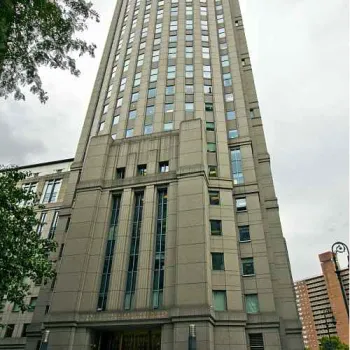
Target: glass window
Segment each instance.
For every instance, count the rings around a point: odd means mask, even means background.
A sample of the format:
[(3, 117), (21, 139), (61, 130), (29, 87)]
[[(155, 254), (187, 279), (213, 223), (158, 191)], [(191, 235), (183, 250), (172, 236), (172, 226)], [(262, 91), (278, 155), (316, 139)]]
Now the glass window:
[(217, 166), (210, 166), (208, 167), (209, 177), (217, 177)]
[(148, 90), (148, 98), (152, 98), (156, 97), (156, 88), (152, 88)]
[(210, 85), (204, 85), (204, 93), (207, 94), (212, 94), (212, 86)]
[(186, 20), (186, 29), (188, 30), (192, 30), (193, 28), (193, 21), (191, 20)]
[(152, 104), (152, 106), (147, 106), (146, 109), (146, 116), (153, 116), (155, 112), (155, 108)]
[(137, 116), (137, 111), (135, 110), (131, 110), (129, 113), (129, 119), (135, 119)]
[(116, 179), (124, 179), (125, 175), (125, 167), (120, 167), (122, 168), (117, 168), (116, 171)]
[(137, 73), (136, 72), (134, 79), (134, 87), (141, 85), (140, 84), (141, 78), (141, 72)]
[(106, 114), (108, 112), (109, 104), (108, 104), (104, 106), (103, 110), (103, 114)]
[(53, 203), (57, 201), (58, 194), (61, 186), (61, 179), (57, 179), (59, 180), (54, 180), (46, 181), (44, 189), (42, 199), (41, 197), (41, 202), (42, 204), (49, 203)]
[(243, 258), (241, 259), (242, 275), (245, 276), (253, 275), (255, 274), (254, 267), (254, 263), (253, 258)]
[(224, 75), (223, 73), (224, 86), (232, 86), (232, 80), (231, 73), (225, 73)]
[(221, 56), (221, 63), (222, 67), (225, 67), (229, 66), (229, 60), (228, 55), (225, 55)]
[(194, 110), (194, 103), (185, 103), (185, 111), (188, 112), (193, 112)]
[(253, 118), (255, 118), (255, 114), (254, 109), (250, 109), (250, 116), (251, 120)]
[(139, 97), (139, 93), (137, 92), (135, 93), (133, 93), (131, 97), (131, 101), (132, 103), (137, 102)]
[(176, 66), (168, 66), (167, 73), (167, 79), (174, 79), (176, 76)]
[(121, 107), (123, 99), (124, 98), (118, 98), (117, 101), (116, 107)]
[(151, 134), (153, 131), (153, 125), (145, 125), (144, 128), (144, 134)]
[(249, 349), (252, 350), (264, 350), (264, 345), (263, 334), (261, 333), (251, 333), (253, 334), (249, 334)]
[(153, 50), (152, 57), (152, 62), (158, 62), (159, 60), (159, 56), (160, 52), (159, 50), (155, 50), (154, 52)]
[(132, 137), (133, 135), (134, 129), (133, 128), (131, 129), (127, 129), (126, 132), (126, 138)]
[(210, 205), (220, 205), (220, 192), (218, 191), (209, 191), (209, 199)]
[(175, 86), (173, 85), (171, 86), (166, 86), (165, 95), (169, 96), (170, 95), (174, 95), (175, 93)]
[(221, 220), (210, 220), (211, 235), (222, 235), (222, 229)]
[(202, 48), (202, 55), (203, 59), (210, 59), (210, 52), (209, 48), (203, 47)]
[(170, 35), (169, 38), (169, 42), (177, 42), (177, 36), (175, 35)]
[(228, 137), (229, 139), (233, 139), (238, 137), (238, 130), (234, 129), (232, 129), (228, 131)]
[(174, 59), (176, 58), (177, 48), (169, 48), (168, 51), (168, 59)]
[(213, 122), (206, 122), (206, 130), (209, 131), (214, 131), (215, 129), (215, 123)]
[(138, 165), (137, 170), (137, 175), (142, 176), (146, 176), (147, 174), (147, 165), (145, 164), (141, 164), (143, 165)]
[(6, 326), (5, 335), (4, 333), (4, 338), (7, 338), (12, 337), (14, 331), (15, 325), (16, 324), (7, 324)]
[(169, 172), (169, 162), (167, 161), (163, 161), (165, 162), (160, 162), (159, 165), (159, 172), (163, 173), (165, 172)]
[(208, 142), (207, 145), (207, 152), (216, 152), (216, 143), (212, 143)]
[(226, 119), (228, 120), (232, 120), (236, 119), (235, 111), (227, 111), (226, 114)]
[(228, 93), (230, 94), (225, 94), (225, 100), (226, 102), (230, 102), (234, 101), (234, 98), (232, 93)]
[(120, 117), (121, 116), (117, 115), (113, 117), (113, 122), (112, 120), (113, 125), (117, 125), (119, 123), (119, 119)]
[(235, 185), (244, 183), (244, 180), (242, 168), (242, 159), (241, 152), (239, 148), (237, 148), (231, 150), (231, 168), (233, 180)]
[(193, 41), (193, 35), (189, 34), (188, 33), (185, 37), (185, 40), (188, 41)]
[(258, 295), (256, 294), (246, 294), (245, 296), (245, 300), (246, 312), (249, 314), (255, 313), (259, 313), (259, 306)]
[(194, 74), (194, 72), (193, 74), (194, 69), (193, 65), (185, 65), (185, 77), (188, 78), (193, 78)]
[(193, 58), (193, 47), (191, 46), (187, 47), (185, 49), (185, 57), (188, 58)]
[(244, 225), (242, 226), (238, 226), (239, 234), (239, 238), (240, 242), (249, 242), (251, 240), (250, 235), (249, 225)]
[(177, 21), (171, 21), (170, 24), (170, 31), (176, 31), (177, 29)]
[(105, 123), (103, 120), (101, 123), (100, 121), (99, 127), (99, 131), (102, 131), (104, 129)]
[(156, 69), (152, 69), (150, 75), (150, 82), (154, 82), (157, 81), (158, 72), (158, 68), (154, 68)]
[(215, 270), (224, 270), (224, 254), (222, 253), (211, 253), (212, 259), (212, 269)]
[(36, 304), (38, 298), (36, 297), (32, 297), (30, 300), (30, 302), (28, 306), (28, 311), (33, 312), (35, 308)]
[(219, 28), (218, 32), (219, 38), (223, 38), (226, 37), (225, 30), (224, 28)]
[(193, 94), (194, 92), (194, 86), (192, 85), (185, 85), (185, 93), (188, 94)]
[(205, 111), (207, 111), (212, 112), (213, 110), (213, 103), (205, 103)]
[(203, 66), (203, 78), (210, 79), (211, 79), (211, 67), (209, 66), (205, 66), (207, 65)]
[(227, 49), (227, 43), (226, 42), (224, 43), (220, 43), (220, 49), (223, 50)]
[(247, 209), (246, 198), (237, 198), (236, 201), (236, 208), (237, 212), (246, 211)]
[(164, 125), (163, 130), (165, 131), (169, 131), (173, 130), (173, 122), (166, 122), (168, 123), (164, 123)]
[(166, 103), (164, 107), (165, 113), (174, 112), (174, 103)]
[(205, 35), (202, 35), (201, 37), (201, 41), (204, 42), (209, 42), (209, 36)]
[(213, 306), (215, 311), (226, 311), (227, 309), (226, 291), (213, 290)]

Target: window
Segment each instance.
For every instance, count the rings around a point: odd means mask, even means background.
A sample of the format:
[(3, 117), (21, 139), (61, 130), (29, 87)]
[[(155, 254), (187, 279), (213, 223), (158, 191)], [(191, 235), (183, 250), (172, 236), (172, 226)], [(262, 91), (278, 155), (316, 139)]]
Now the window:
[(244, 178), (242, 170), (242, 159), (241, 152), (239, 148), (235, 149), (231, 149), (231, 168), (233, 180), (235, 185), (244, 183)]
[(165, 113), (174, 112), (174, 103), (166, 103), (164, 107), (165, 111)]
[(123, 106), (122, 105), (123, 98), (118, 98), (117, 101), (116, 108)]
[(192, 85), (185, 85), (185, 93), (188, 94), (193, 94), (194, 92), (194, 86)]
[(164, 123), (163, 130), (165, 131), (169, 131), (173, 130), (173, 122), (166, 122), (168, 123)]
[(185, 65), (185, 77), (188, 78), (193, 78), (194, 74), (193, 71), (194, 73), (194, 69), (193, 65)]
[(210, 48), (202, 47), (202, 55), (203, 59), (210, 59), (210, 53), (209, 49)]
[(251, 119), (255, 118), (255, 116), (254, 109), (250, 109), (250, 117)]
[(145, 125), (144, 128), (144, 134), (147, 135), (145, 134), (149, 134), (153, 133), (153, 125), (151, 124), (149, 125)]
[(213, 122), (206, 122), (206, 130), (209, 131), (214, 131), (215, 129), (215, 123)]
[(99, 131), (102, 131), (104, 129), (105, 123), (103, 120), (101, 123), (100, 121), (99, 127)]
[(139, 97), (139, 93), (137, 92), (135, 93), (133, 93), (131, 97), (131, 102), (133, 103), (138, 101)]
[(112, 125), (113, 123), (113, 125), (117, 125), (119, 122), (120, 117), (121, 116), (117, 115), (113, 117)]
[(227, 308), (226, 291), (213, 290), (212, 294), (213, 298), (213, 306), (215, 311), (225, 311)]
[(225, 38), (226, 37), (225, 30), (224, 28), (219, 28), (218, 32), (219, 38)]
[(243, 226), (238, 226), (239, 236), (240, 243), (241, 242), (249, 242), (251, 240), (250, 236), (250, 232), (248, 224)]
[(208, 167), (209, 177), (217, 177), (217, 166), (210, 166)]
[(42, 212), (40, 216), (39, 222), (36, 229), (36, 233), (40, 236), (41, 236), (43, 228), (46, 223), (46, 220), (47, 212)]
[(223, 74), (224, 85), (225, 87), (230, 86), (232, 86), (232, 80), (231, 73), (227, 73)]
[(26, 323), (25, 325), (24, 323), (22, 330), (21, 337), (26, 337), (27, 335), (27, 329), (30, 324)]
[(254, 267), (254, 263), (253, 258), (243, 258), (241, 259), (242, 275), (245, 276), (250, 276), (255, 274)]
[(167, 69), (167, 79), (175, 79), (176, 75), (176, 66), (169, 66)]
[(212, 259), (212, 269), (215, 270), (224, 270), (224, 254), (222, 253), (211, 253)]
[(177, 21), (170, 21), (170, 31), (177, 31)]
[(210, 220), (211, 235), (222, 235), (222, 227), (221, 220)]
[(186, 30), (192, 30), (193, 28), (193, 20), (186, 20)]
[(155, 112), (155, 108), (152, 104), (152, 106), (147, 106), (146, 109), (146, 116), (153, 116)]
[(170, 95), (174, 95), (175, 93), (175, 86), (173, 85), (171, 86), (166, 86), (165, 95), (169, 96)]
[(235, 111), (227, 111), (226, 114), (226, 119), (228, 120), (232, 120), (236, 119)]
[(206, 65), (204, 65), (203, 68), (203, 78), (210, 79), (211, 79), (211, 67)]
[(225, 67), (229, 66), (229, 60), (228, 55), (225, 55), (221, 56), (221, 63), (222, 67)]
[(126, 72), (128, 70), (130, 62), (130, 60), (126, 60), (125, 59), (124, 64), (123, 72)]
[(212, 94), (212, 86), (210, 85), (204, 85), (204, 93), (207, 94)]
[(234, 129), (232, 129), (228, 131), (228, 137), (229, 139), (233, 139), (238, 137), (238, 130)]
[(46, 203), (53, 203), (57, 201), (57, 199), (61, 184), (61, 179), (56, 179), (58, 180), (54, 180), (46, 181), (43, 193), (44, 193), (41, 200), (41, 203), (45, 204)]
[(169, 38), (169, 42), (177, 42), (177, 36), (175, 35), (170, 35)]
[(245, 297), (245, 302), (246, 312), (249, 314), (257, 313), (261, 310), (259, 310), (259, 306), (258, 295), (256, 294), (246, 294)]
[[(142, 66), (144, 62), (144, 54), (140, 54), (137, 59), (137, 66)], [(126, 77), (125, 80), (126, 82)]]
[(138, 165), (137, 170), (137, 175), (142, 176), (146, 176), (147, 174), (147, 165), (143, 164), (142, 165)]
[(106, 114), (108, 112), (109, 104), (105, 105), (104, 104), (103, 110), (103, 114)]
[(163, 161), (165, 162), (160, 162), (159, 165), (159, 172), (163, 173), (168, 172), (169, 172), (169, 162), (167, 161)]
[(237, 198), (236, 201), (236, 208), (237, 212), (239, 212), (246, 211), (247, 209), (246, 198)]
[(162, 31), (162, 23), (159, 23), (157, 24), (156, 25), (155, 33), (157, 34), (160, 34)]
[(169, 48), (168, 51), (168, 59), (175, 59), (176, 57), (177, 48), (176, 47), (174, 48)]
[(185, 57), (188, 58), (193, 58), (193, 47), (191, 46), (187, 47), (185, 49)]
[(209, 36), (205, 35), (201, 35), (201, 41), (204, 42), (209, 42)]
[(125, 167), (119, 167), (121, 168), (117, 168), (116, 171), (116, 179), (124, 179), (125, 175)]
[(208, 29), (208, 22), (204, 20), (201, 20), (201, 30), (207, 31)]
[(28, 306), (28, 310), (29, 312), (33, 312), (35, 308), (37, 300), (37, 297), (32, 297), (30, 300), (30, 302)]
[(106, 98), (109, 98), (111, 95), (113, 87), (113, 84), (112, 84), (110, 85), (109, 85)]
[(13, 312), (19, 312), (21, 310), (19, 305), (15, 303), (13, 306), (12, 311)]
[(133, 128), (131, 129), (127, 129), (126, 132), (126, 138), (132, 137), (133, 135), (134, 129)]
[(152, 69), (150, 73), (150, 82), (156, 82), (158, 77), (158, 68), (154, 68), (156, 69)]
[(185, 40), (188, 42), (193, 41), (193, 35), (192, 34), (188, 34), (185, 36)]
[(234, 101), (234, 98), (232, 93), (227, 93), (229, 94), (225, 94), (225, 100), (226, 102), (230, 102)]
[(263, 335), (262, 333), (257, 333), (253, 334), (249, 334), (249, 349), (252, 350), (264, 350), (264, 346)]
[(155, 46), (160, 44), (161, 42), (161, 38), (155, 38), (154, 41), (153, 45), (154, 43), (154, 47)]
[(152, 62), (158, 62), (159, 60), (159, 56), (160, 52), (159, 50), (155, 50), (154, 52), (153, 50), (152, 58)]
[(216, 143), (214, 143), (208, 142), (207, 145), (207, 152), (216, 152)]
[(210, 205), (220, 205), (220, 192), (218, 191), (209, 191), (209, 199)]
[(57, 211), (55, 211), (54, 214), (50, 228), (48, 238), (51, 239), (54, 237), (57, 226), (58, 219), (59, 215), (58, 216), (59, 212)]
[(188, 112), (193, 112), (194, 110), (194, 103), (185, 103), (185, 111)]
[(224, 50), (227, 49), (227, 43), (226, 42), (224, 43), (220, 43), (220, 50)]
[(6, 326), (5, 335), (4, 333), (4, 338), (7, 338), (12, 337), (14, 331), (15, 325), (16, 324), (7, 324)]
[(137, 116), (137, 111), (135, 110), (131, 110), (129, 113), (129, 119), (135, 119)]
[(213, 110), (213, 103), (205, 103), (205, 111), (207, 111), (212, 112)]
[(156, 88), (152, 88), (148, 90), (148, 98), (152, 98), (156, 97)]

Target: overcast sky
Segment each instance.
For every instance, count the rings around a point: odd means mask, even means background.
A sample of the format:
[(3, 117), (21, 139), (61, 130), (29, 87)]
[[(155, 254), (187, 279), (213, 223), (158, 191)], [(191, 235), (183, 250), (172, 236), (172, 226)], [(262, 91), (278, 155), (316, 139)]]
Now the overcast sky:
[[(348, 243), (349, 215), (348, 196), (348, 161), (349, 67), (349, 4), (348, 0), (241, 0), (241, 6), (269, 152), (271, 156), (274, 181), (279, 202), (282, 225), (288, 246), (294, 280), (321, 273), (317, 255), (330, 249), (333, 242), (340, 240)], [(101, 17), (101, 23), (91, 25), (86, 37), (98, 45), (97, 58), (81, 58), (78, 63), (82, 73), (78, 79), (60, 71), (43, 70), (42, 76), (45, 87), (49, 92), (49, 101), (42, 106), (36, 98), (27, 94), (27, 102), (18, 102), (11, 99), (0, 101), (0, 164), (27, 164), (71, 157), (74, 155), (115, 3), (115, 0), (92, 0)]]

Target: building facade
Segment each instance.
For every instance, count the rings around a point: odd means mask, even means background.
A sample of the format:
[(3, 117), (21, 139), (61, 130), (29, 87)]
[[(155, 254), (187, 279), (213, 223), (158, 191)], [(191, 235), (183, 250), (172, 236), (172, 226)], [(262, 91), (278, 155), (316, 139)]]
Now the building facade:
[[(45, 209), (38, 209), (37, 216), (41, 223), (36, 228), (36, 232), (43, 238), (54, 238), (58, 220), (58, 215), (61, 204), (62, 204), (69, 175), (70, 165), (74, 159), (67, 159), (63, 160), (55, 161), (50, 162), (20, 167), (19, 169), (23, 171), (29, 171), (33, 174), (20, 184), (24, 189), (37, 193), (41, 203)], [(27, 329), (32, 320), (40, 289), (40, 286), (33, 283), (26, 301), (30, 307), (28, 311), (22, 313), (16, 305), (8, 302), (4, 298), (0, 307), (0, 324), (4, 326), (0, 328), (0, 349), (8, 350), (9, 349), (24, 349), (26, 341)]]
[(43, 328), (50, 331), (49, 343), (52, 350), (82, 349), (187, 349), (189, 324), (196, 325), (197, 349), (267, 349), (301, 350), (303, 345), (287, 250), (281, 227), (270, 166), (238, 0), (198, 0), (192, 1), (124, 0), (117, 2), (106, 44), (59, 215), (56, 237), (59, 245), (63, 247), (54, 287), (45, 286), (41, 290), (31, 325), (28, 329), (27, 349), (34, 350), (40, 340)]
[[(323, 274), (295, 282), (295, 288), (297, 299), (298, 312), (302, 323), (304, 344), (312, 350), (319, 350), (319, 342), (322, 337), (333, 336), (338, 336), (342, 342), (349, 344), (349, 321), (339, 281), (335, 271), (335, 264), (331, 252), (326, 252), (319, 255)], [(341, 270), (341, 278), (347, 298), (349, 299), (349, 268)]]

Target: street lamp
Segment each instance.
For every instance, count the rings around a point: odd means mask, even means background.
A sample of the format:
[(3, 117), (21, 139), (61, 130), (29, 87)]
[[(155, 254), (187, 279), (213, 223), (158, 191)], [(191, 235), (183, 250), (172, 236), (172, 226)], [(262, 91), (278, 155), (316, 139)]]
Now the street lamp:
[(195, 324), (190, 324), (189, 327), (188, 347), (188, 350), (196, 350), (196, 328)]
[(345, 243), (337, 241), (339, 242), (335, 242), (332, 246), (332, 251), (333, 257), (335, 264), (335, 271), (337, 275), (341, 288), (343, 298), (347, 313), (349, 319), (349, 307), (344, 286), (342, 281), (340, 268), (338, 263), (337, 254), (346, 252), (347, 254), (348, 266), (347, 266), (349, 269), (349, 249), (348, 247)]

